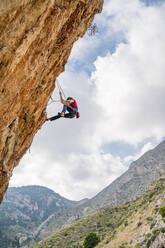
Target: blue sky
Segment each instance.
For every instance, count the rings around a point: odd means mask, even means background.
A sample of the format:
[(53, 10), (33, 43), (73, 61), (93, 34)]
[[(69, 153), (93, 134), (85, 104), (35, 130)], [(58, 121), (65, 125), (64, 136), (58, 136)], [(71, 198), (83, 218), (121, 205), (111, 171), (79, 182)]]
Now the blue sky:
[[(79, 200), (85, 197), (92, 197), (123, 173), (129, 166), (131, 161), (135, 160), (145, 152), (158, 144), (164, 139), (165, 127), (164, 107), (165, 103), (165, 77), (164, 70), (165, 58), (164, 54), (165, 48), (165, 1), (147, 1), (143, 2), (138, 0), (105, 0), (103, 12), (95, 17), (94, 23), (97, 23), (99, 31), (94, 37), (86, 35), (75, 43), (64, 72), (58, 79), (66, 95), (75, 97), (78, 102), (81, 117), (77, 120), (67, 120), (61, 119), (55, 122), (45, 123), (34, 139), (31, 152), (26, 154), (18, 167), (14, 171), (10, 186), (17, 186), (35, 184), (47, 186), (63, 196), (75, 200)], [(63, 106), (59, 103), (53, 103), (46, 108), (48, 116), (55, 115)], [(58, 90), (54, 91), (53, 98), (59, 99)]]
[(164, 0), (140, 0), (143, 2), (148, 6), (151, 5), (149, 6), (154, 5), (158, 5), (164, 2)]

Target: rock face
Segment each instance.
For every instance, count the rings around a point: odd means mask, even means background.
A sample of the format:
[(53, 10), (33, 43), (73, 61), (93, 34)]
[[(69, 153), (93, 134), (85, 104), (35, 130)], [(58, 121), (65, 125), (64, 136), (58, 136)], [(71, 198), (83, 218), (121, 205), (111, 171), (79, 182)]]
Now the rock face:
[(55, 87), (55, 78), (63, 71), (74, 42), (80, 37), (82, 37), (91, 23), (95, 14), (101, 12), (103, 0), (22, 0), (1, 0), (0, 3), (0, 142), (0, 201), (2, 200), (14, 167), (17, 166), (21, 158), (25, 153), (29, 147), (35, 134), (45, 121), (46, 116), (45, 109), (52, 93)]

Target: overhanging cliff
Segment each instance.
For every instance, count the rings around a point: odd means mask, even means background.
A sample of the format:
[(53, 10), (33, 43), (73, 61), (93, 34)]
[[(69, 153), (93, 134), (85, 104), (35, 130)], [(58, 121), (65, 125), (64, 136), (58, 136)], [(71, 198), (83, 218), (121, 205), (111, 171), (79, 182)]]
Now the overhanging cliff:
[(46, 117), (45, 109), (52, 93), (55, 87), (54, 83), (56, 78), (63, 70), (72, 48), (73, 44), (78, 38), (83, 36), (93, 19), (95, 14), (101, 12), (103, 0), (1, 0), (0, 3), (0, 203), (8, 185), (13, 169), (18, 163), (29, 147), (35, 134), (45, 121)]

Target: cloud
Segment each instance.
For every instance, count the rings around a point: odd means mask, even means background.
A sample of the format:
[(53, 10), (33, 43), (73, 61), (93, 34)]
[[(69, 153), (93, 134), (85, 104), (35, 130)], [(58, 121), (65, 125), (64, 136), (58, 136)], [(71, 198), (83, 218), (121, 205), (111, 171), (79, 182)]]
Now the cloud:
[(109, 154), (103, 154), (99, 152), (95, 152), (88, 154), (81, 154), (83, 153), (76, 154), (74, 153), (66, 155), (63, 159), (52, 160), (49, 155), (39, 157), (36, 151), (35, 155), (33, 155), (33, 160), (28, 153), (24, 158), (22, 162), (22, 166), (18, 166), (15, 170), (15, 172), (10, 182), (10, 186), (16, 186), (29, 184), (32, 185), (37, 184), (46, 186), (52, 189), (56, 192), (61, 194), (67, 198), (80, 200), (85, 197), (92, 197), (105, 187), (117, 177), (121, 175), (126, 169), (119, 157), (114, 157)]
[[(146, 7), (134, 0), (132, 5), (129, 1), (124, 1), (117, 0), (117, 2), (109, 1), (108, 6), (111, 11), (111, 15), (116, 16), (111, 21), (113, 26), (113, 22), (120, 26), (126, 26), (125, 38), (125, 42), (118, 45), (115, 52), (111, 54), (110, 52), (104, 57), (98, 57), (95, 63), (96, 70), (93, 72), (92, 79), (95, 85), (96, 91), (96, 100), (104, 109), (106, 122), (102, 131), (102, 142), (121, 141), (136, 144), (146, 138), (150, 137), (154, 137), (159, 140), (163, 135), (165, 130), (164, 125), (164, 108), (165, 100), (164, 96), (165, 92), (164, 76), (164, 72), (163, 68), (165, 63), (165, 59), (162, 55), (165, 49), (165, 32), (164, 28), (165, 22), (164, 14), (165, 4), (161, 7)], [(118, 20), (118, 16), (122, 11), (121, 21)], [(119, 11), (119, 10), (126, 2), (126, 7)], [(132, 7), (127, 9), (128, 2)], [(130, 10), (132, 14), (132, 19), (129, 13)]]
[(132, 155), (126, 156), (123, 161), (125, 163), (123, 164), (129, 165), (134, 161), (136, 161), (138, 159), (148, 151), (153, 149), (156, 145), (153, 141), (153, 143), (151, 142), (147, 142), (147, 143), (143, 145), (139, 151)]
[(73, 65), (77, 64), (77, 61), (82, 64), (84, 63), (89, 65), (90, 66), (91, 66), (89, 62), (89, 51), (92, 60), (95, 58), (97, 49), (101, 46), (101, 40), (96, 36), (98, 35), (92, 36), (88, 36), (87, 32), (86, 35), (85, 34), (84, 38), (80, 38), (75, 44), (70, 56), (69, 61), (71, 61), (71, 65), (73, 68)]

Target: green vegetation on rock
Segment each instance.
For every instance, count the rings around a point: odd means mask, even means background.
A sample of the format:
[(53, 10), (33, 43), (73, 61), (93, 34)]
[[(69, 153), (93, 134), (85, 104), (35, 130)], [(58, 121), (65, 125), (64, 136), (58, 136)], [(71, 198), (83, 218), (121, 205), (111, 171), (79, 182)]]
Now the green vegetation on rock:
[(92, 232), (88, 234), (85, 239), (83, 244), (84, 248), (93, 248), (100, 242), (100, 238), (98, 237), (96, 233), (92, 233)]
[[(155, 202), (161, 197), (164, 199), (161, 195), (165, 193), (165, 178), (161, 178), (155, 183), (151, 186), (147, 192), (136, 200), (120, 205), (103, 209), (97, 212), (79, 220), (73, 224), (52, 235), (46, 239), (33, 246), (33, 248), (72, 248), (74, 247), (79, 248), (83, 248), (85, 239), (89, 233), (96, 233), (100, 238), (100, 242), (95, 246), (98, 248), (104, 247), (106, 245), (110, 242), (116, 239), (120, 233), (124, 232), (126, 228), (133, 224), (137, 231), (147, 224), (151, 231), (151, 235), (144, 234), (144, 239), (143, 243), (146, 247), (153, 242), (159, 234), (164, 232), (164, 227), (162, 228), (155, 229), (155, 225), (157, 226), (155, 221), (156, 215), (159, 215), (159, 212), (154, 210), (158, 207)], [(142, 247), (140, 243), (133, 246), (126, 242), (128, 240), (121, 240), (120, 247)]]
[(159, 212), (163, 219), (164, 217), (165, 219), (165, 204), (164, 206), (160, 208)]

